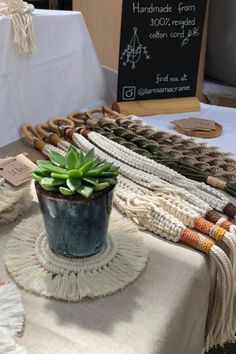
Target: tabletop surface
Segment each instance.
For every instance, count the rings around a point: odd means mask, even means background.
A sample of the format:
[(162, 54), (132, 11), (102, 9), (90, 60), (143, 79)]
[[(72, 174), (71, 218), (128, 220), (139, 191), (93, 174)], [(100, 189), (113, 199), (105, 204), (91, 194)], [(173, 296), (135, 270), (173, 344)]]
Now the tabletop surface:
[[(149, 260), (146, 268), (136, 281), (123, 290), (114, 295), (94, 300), (90, 300), (75, 304), (46, 299), (21, 291), (23, 303), (25, 308), (25, 327), (23, 336), (17, 341), (27, 348), (29, 354), (49, 354), (53, 353), (64, 354), (76, 354), (81, 353), (102, 354), (106, 353), (113, 354), (172, 354), (175, 347), (175, 354), (200, 354), (203, 346), (204, 330), (209, 297), (209, 265), (205, 256), (180, 244), (175, 244), (153, 236), (147, 233), (143, 233), (145, 245), (149, 250)], [(40, 158), (40, 153), (35, 150), (22, 139), (1, 149), (0, 156), (12, 156), (17, 153), (27, 151), (32, 160)], [(0, 278), (8, 279), (3, 260), (4, 248), (13, 229), (21, 220), (21, 217), (16, 221), (0, 228)], [(30, 211), (22, 217), (26, 218), (40, 213), (38, 205), (35, 201)]]

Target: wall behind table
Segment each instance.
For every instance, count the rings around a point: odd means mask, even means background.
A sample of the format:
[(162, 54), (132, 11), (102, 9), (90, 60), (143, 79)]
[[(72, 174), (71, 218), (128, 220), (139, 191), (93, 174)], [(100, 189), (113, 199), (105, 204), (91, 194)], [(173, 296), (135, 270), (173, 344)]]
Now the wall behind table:
[(116, 69), (118, 68), (119, 46), (120, 32), (120, 28), (122, 5), (122, 0), (73, 0), (73, 10), (82, 12), (84, 17), (98, 55), (100, 63), (111, 68)]

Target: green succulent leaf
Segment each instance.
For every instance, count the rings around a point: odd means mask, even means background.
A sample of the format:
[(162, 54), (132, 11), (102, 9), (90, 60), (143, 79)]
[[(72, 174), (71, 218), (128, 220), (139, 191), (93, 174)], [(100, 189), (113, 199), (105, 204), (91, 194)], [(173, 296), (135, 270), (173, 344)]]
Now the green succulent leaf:
[(66, 182), (67, 185), (69, 189), (73, 192), (74, 192), (80, 187), (82, 183), (80, 179), (71, 177), (67, 179)]
[(74, 151), (73, 147), (70, 146), (70, 147), (67, 153), (65, 158), (66, 160), (66, 165), (67, 169), (71, 170), (76, 169), (79, 165), (79, 159), (77, 151)]
[(107, 171), (103, 172), (99, 175), (102, 177), (113, 177), (117, 176), (117, 173), (115, 172), (114, 172)]
[(117, 180), (112, 178), (103, 178), (99, 179), (99, 182), (102, 183), (109, 183), (111, 185), (115, 185), (117, 182)]
[(92, 195), (93, 191), (93, 188), (91, 187), (82, 185), (82, 186), (77, 189), (77, 192), (83, 196), (87, 198), (88, 198)]
[(52, 187), (44, 185), (41, 185), (42, 188), (47, 191), (58, 192), (58, 188), (56, 187)]
[(50, 159), (53, 163), (54, 164), (57, 166), (64, 167), (66, 166), (66, 160), (64, 156), (55, 151), (51, 151), (50, 154)]
[(108, 187), (109, 187), (109, 183), (107, 182), (101, 182), (103, 183), (99, 183), (94, 189), (94, 190), (99, 191), (104, 189)]
[(42, 178), (40, 182), (41, 186), (46, 186), (50, 187), (63, 185), (64, 184), (64, 180), (52, 178), (47, 177), (43, 177), (45, 178)]
[(98, 179), (87, 177), (83, 177), (82, 180), (89, 183), (90, 184), (91, 184), (95, 186), (99, 185), (98, 184)]
[(42, 167), (36, 167), (38, 168), (34, 168), (31, 172), (39, 176), (50, 176), (50, 172)]
[(84, 163), (86, 163), (92, 160), (93, 160), (94, 156), (94, 148), (93, 148), (87, 152), (84, 157)]
[(59, 187), (59, 191), (62, 192), (60, 193), (66, 196), (69, 196), (75, 194), (75, 192), (73, 192), (69, 189), (65, 187)]
[(80, 177), (84, 174), (80, 171), (78, 170), (72, 170), (68, 171), (69, 178), (70, 177)]
[(31, 172), (32, 177), (38, 182), (40, 182), (42, 178), (42, 177), (38, 175), (35, 173), (33, 173)]
[(84, 164), (84, 155), (82, 151), (80, 151), (78, 155), (79, 160), (78, 167), (79, 168), (83, 166)]
[(69, 178), (69, 174), (65, 173), (66, 174), (61, 173), (57, 173), (53, 172), (51, 173), (51, 177), (58, 179), (60, 179), (67, 180), (65, 179)]
[(45, 169), (50, 172), (61, 173), (67, 173), (67, 170), (65, 169), (54, 165), (50, 162), (48, 162), (41, 164), (41, 161), (39, 166), (43, 167)]
[(90, 161), (86, 163), (81, 167), (80, 166), (79, 171), (83, 173), (81, 174), (84, 174), (88, 172), (93, 166), (93, 161)]
[(86, 176), (90, 177), (99, 176), (102, 172), (106, 171), (109, 167), (110, 166), (104, 165), (103, 165), (99, 167), (98, 165), (98, 167), (94, 169), (94, 168), (90, 170), (86, 173)]

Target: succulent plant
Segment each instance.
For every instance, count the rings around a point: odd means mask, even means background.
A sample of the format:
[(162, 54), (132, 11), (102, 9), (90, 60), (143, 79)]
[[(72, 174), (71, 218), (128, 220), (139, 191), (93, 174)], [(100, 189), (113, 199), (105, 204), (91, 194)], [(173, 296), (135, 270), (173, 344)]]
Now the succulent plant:
[(85, 154), (81, 151), (79, 151), (71, 144), (64, 156), (55, 151), (51, 151), (50, 156), (50, 160), (38, 160), (37, 165), (38, 167), (32, 170), (32, 176), (41, 186), (44, 190), (60, 193), (66, 196), (70, 196), (78, 193), (87, 198), (88, 198), (94, 193), (105, 189), (117, 183), (118, 167), (115, 167), (113, 164), (94, 156), (94, 149), (92, 149)]

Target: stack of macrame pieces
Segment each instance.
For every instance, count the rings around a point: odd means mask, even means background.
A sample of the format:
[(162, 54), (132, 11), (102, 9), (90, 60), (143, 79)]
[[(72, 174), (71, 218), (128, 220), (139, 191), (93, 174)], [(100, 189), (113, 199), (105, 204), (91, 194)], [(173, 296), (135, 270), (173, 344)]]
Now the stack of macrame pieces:
[[(0, 225), (6, 224), (15, 220), (18, 216), (22, 214), (29, 209), (32, 203), (32, 195), (31, 190), (30, 183), (26, 183), (19, 187), (15, 187), (10, 184), (6, 182), (4, 178), (0, 177)], [(0, 159), (0, 166), (6, 159)]]
[(9, 16), (12, 22), (14, 37), (13, 41), (18, 46), (20, 53), (32, 54), (35, 48), (34, 44), (34, 40), (32, 20), (32, 13), (34, 10), (34, 6), (22, 0), (0, 0), (0, 16)]
[[(210, 263), (215, 271), (215, 280), (211, 296), (206, 329), (206, 349), (216, 345), (234, 341), (236, 330), (235, 310), (236, 292), (236, 229), (234, 222), (236, 211), (235, 206), (221, 189), (235, 196), (236, 188), (233, 177), (224, 175), (222, 180), (222, 171), (218, 172), (213, 169), (204, 172), (194, 159), (186, 163), (179, 156), (171, 157), (161, 147), (165, 144), (158, 143), (158, 136), (165, 135), (146, 125), (135, 116), (125, 117), (103, 108), (103, 117), (92, 116), (94, 112), (69, 115), (68, 121), (64, 120), (65, 128), (53, 121), (46, 127), (38, 126), (38, 132), (31, 142), (46, 155), (54, 148), (63, 155), (71, 143), (79, 149), (87, 151), (94, 147), (96, 155), (111, 162), (120, 167), (120, 171), (114, 197), (114, 204), (120, 212), (137, 224), (140, 229), (149, 231), (156, 235), (175, 242), (182, 242), (204, 253), (211, 259)], [(167, 139), (173, 149), (176, 138), (187, 153), (188, 146), (224, 162), (232, 173), (236, 173), (236, 165), (232, 157), (213, 148), (174, 136), (169, 135)], [(42, 135), (42, 139), (38, 139), (38, 133)]]
[[(26, 353), (25, 349), (17, 345), (15, 338), (17, 334), (22, 332), (24, 319), (23, 307), (19, 293), (14, 284), (8, 283), (3, 283), (0, 279), (0, 353), (9, 354), (21, 354)], [(29, 209), (32, 203), (32, 197), (31, 188), (29, 183), (24, 184), (22, 187), (13, 187), (2, 178), (0, 178), (0, 225), (6, 224), (12, 222), (19, 216)], [(0, 164), (6, 161), (6, 159), (0, 160)]]

